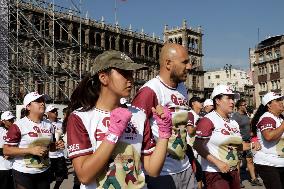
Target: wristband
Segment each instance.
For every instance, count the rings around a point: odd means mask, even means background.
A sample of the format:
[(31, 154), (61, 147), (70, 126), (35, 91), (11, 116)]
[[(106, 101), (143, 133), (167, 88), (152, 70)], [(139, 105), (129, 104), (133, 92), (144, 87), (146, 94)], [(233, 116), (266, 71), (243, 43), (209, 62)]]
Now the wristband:
[(110, 133), (108, 133), (105, 138), (107, 141), (113, 144), (116, 144), (119, 138), (119, 137), (114, 134)]

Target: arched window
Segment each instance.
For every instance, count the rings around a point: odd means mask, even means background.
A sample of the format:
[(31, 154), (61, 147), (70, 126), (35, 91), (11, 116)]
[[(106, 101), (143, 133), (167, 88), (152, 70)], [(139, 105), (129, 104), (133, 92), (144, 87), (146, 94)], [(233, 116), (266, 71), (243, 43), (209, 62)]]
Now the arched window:
[(129, 53), (129, 43), (126, 39), (125, 41), (125, 45), (124, 43), (125, 51), (127, 53)]
[(81, 44), (84, 45), (85, 43), (85, 30), (81, 29)]
[[(77, 27), (73, 27), (72, 33), (73, 37), (72, 35), (73, 39), (72, 41), (74, 42), (72, 43), (76, 43), (77, 40), (78, 42), (78, 28)], [(75, 40), (76, 38), (76, 42)]]
[(137, 54), (136, 49), (136, 44), (138, 44), (134, 41), (133, 40), (133, 44), (132, 51), (134, 56), (136, 56), (136, 52)]
[(90, 30), (89, 33), (89, 46), (91, 47), (95, 46), (95, 35), (94, 31)]
[(124, 50), (123, 39), (121, 38), (119, 38), (119, 51), (123, 52)]
[(110, 37), (106, 35), (105, 38), (105, 50), (109, 50), (110, 48)]
[(138, 43), (137, 51), (137, 55), (140, 56), (141, 56), (141, 43)]
[(145, 49), (144, 47), (145, 51), (145, 57), (148, 57), (148, 46), (149, 45), (145, 44)]
[(62, 41), (63, 41), (67, 42), (68, 40), (68, 34), (66, 29), (62, 28), (61, 27), (62, 35)]
[(116, 50), (115, 49), (115, 37), (113, 36), (111, 36), (110, 41), (110, 49)]
[(101, 47), (101, 37), (100, 33), (96, 33), (95, 36), (95, 44), (97, 47)]
[(182, 45), (182, 38), (180, 36), (178, 39), (178, 44)]
[(149, 57), (153, 57), (153, 46), (149, 46)]

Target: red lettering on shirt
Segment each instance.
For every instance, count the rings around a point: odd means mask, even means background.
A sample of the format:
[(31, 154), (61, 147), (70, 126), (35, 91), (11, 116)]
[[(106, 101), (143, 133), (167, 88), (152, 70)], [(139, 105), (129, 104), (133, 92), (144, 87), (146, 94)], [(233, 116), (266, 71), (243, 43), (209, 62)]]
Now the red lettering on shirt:
[(38, 126), (34, 126), (33, 128), (36, 132), (36, 133), (40, 134), (41, 133), (48, 133), (46, 134), (51, 133), (51, 130), (49, 129), (39, 128)]
[(225, 123), (224, 126), (229, 130), (227, 131), (232, 131), (230, 127)]
[(183, 98), (179, 98), (177, 97), (173, 94), (172, 93), (171, 98), (172, 102), (176, 105), (183, 106), (187, 105), (187, 101)]
[(99, 129), (97, 129), (95, 133), (95, 137), (97, 141), (103, 141), (105, 137), (105, 133)]
[(29, 132), (28, 135), (31, 137), (38, 137), (38, 133), (33, 132)]
[(222, 129), (221, 132), (223, 135), (230, 135), (230, 134), (226, 129)]
[(106, 127), (109, 127), (110, 123), (110, 117), (106, 117), (102, 120), (102, 124)]

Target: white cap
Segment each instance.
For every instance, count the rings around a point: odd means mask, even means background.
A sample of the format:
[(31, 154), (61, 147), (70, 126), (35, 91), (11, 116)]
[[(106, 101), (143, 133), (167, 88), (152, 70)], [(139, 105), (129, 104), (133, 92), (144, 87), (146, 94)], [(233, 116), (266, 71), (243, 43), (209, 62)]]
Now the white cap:
[(122, 104), (122, 105), (127, 103), (127, 102), (126, 98), (120, 98), (120, 104)]
[(266, 105), (271, 101), (276, 99), (283, 98), (284, 96), (276, 94), (277, 93), (271, 92), (269, 92), (263, 96), (262, 100), (262, 104), (265, 106)]
[(234, 94), (232, 90), (229, 86), (223, 85), (219, 85), (215, 87), (211, 95), (211, 99), (212, 99), (218, 95), (222, 94), (227, 95), (234, 95), (235, 93)]
[(9, 120), (13, 118), (15, 118), (15, 117), (10, 111), (6, 111), (2, 113), (1, 117), (1, 121), (5, 120)]
[(213, 100), (209, 99), (206, 99), (203, 104), (203, 107), (209, 106), (213, 106)]
[(36, 92), (30, 92), (32, 93), (28, 93), (24, 98), (24, 102), (23, 102), (25, 109), (27, 105), (39, 98), (45, 95), (41, 94), (41, 95)]
[(53, 105), (49, 105), (46, 109), (45, 113), (46, 111), (46, 113), (51, 111), (55, 109), (59, 109), (57, 108)]

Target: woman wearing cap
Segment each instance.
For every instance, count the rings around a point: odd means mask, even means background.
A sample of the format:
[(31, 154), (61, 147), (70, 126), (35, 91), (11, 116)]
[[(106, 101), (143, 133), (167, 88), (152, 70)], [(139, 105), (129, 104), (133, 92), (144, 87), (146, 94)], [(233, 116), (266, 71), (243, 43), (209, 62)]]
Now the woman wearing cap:
[[(57, 150), (50, 150), (49, 154), (50, 162), (50, 173), (53, 178), (51, 179), (55, 181), (54, 189), (59, 189), (61, 184), (62, 184), (63, 180), (68, 178), (68, 170), (65, 162), (64, 153), (63, 149), (59, 149)], [(58, 107), (57, 109), (54, 105), (50, 105), (45, 109), (48, 120), (52, 123), (54, 131), (54, 140), (56, 140), (52, 142), (60, 141), (63, 142), (62, 138), (63, 136), (62, 122), (58, 119)]]
[[(4, 147), (4, 155), (10, 156), (14, 157), (12, 169), (13, 174), (14, 178), (14, 184), (16, 189), (48, 189), (50, 185), (48, 173), (47, 171), (49, 167), (48, 147), (52, 139), (53, 133), (53, 129), (52, 125), (49, 121), (42, 119), (43, 115), (45, 111), (45, 100), (43, 96), (35, 92), (31, 92), (25, 96), (24, 101), (24, 106), (26, 109), (26, 114), (27, 116), (15, 122), (9, 129), (7, 135), (6, 141)], [(62, 144), (58, 144), (57, 148), (62, 148)]]
[(12, 167), (12, 163), (7, 156), (4, 156), (3, 151), (3, 146), (5, 142), (7, 132), (10, 126), (13, 124), (15, 117), (10, 111), (6, 111), (2, 113), (1, 118), (2, 124), (1, 122), (0, 129), (0, 176), (1, 180), (0, 184), (0, 188), (7, 189), (11, 189), (15, 188), (13, 186)]
[(206, 99), (203, 104), (203, 109), (200, 113), (199, 115), (202, 117), (204, 117), (204, 116), (212, 111), (214, 107), (213, 106), (213, 101), (210, 99)]
[(273, 92), (270, 92), (262, 97), (262, 103), (259, 107), (252, 120), (251, 124), (253, 133), (256, 135), (262, 147), (261, 150), (256, 152), (254, 159), (256, 171), (262, 179), (266, 188), (273, 189), (284, 189), (284, 127), (283, 116), (282, 114), (284, 110), (283, 101), (283, 96), (278, 95)]
[(227, 189), (240, 189), (240, 180), (237, 168), (238, 161), (237, 150), (242, 147), (245, 150), (250, 148), (250, 143), (243, 143), (239, 130), (239, 126), (236, 121), (230, 119), (230, 115), (233, 111), (234, 105), (234, 94), (228, 86), (224, 85), (219, 85), (215, 87), (211, 96), (214, 106), (214, 110), (201, 118), (197, 125), (196, 132), (196, 138), (194, 143), (194, 147), (198, 153), (202, 156), (201, 165), (204, 172), (207, 189), (214, 189), (218, 188)]
[(97, 56), (95, 60), (92, 71), (92, 76), (85, 77), (72, 94), (69, 108), (73, 111), (68, 118), (67, 129), (67, 139), (69, 156), (72, 161), (75, 171), (82, 184), (80, 188), (107, 188), (112, 187), (117, 189), (122, 188), (143, 188), (145, 183), (145, 177), (141, 167), (142, 162), (145, 170), (152, 176), (158, 176), (164, 161), (166, 154), (168, 139), (171, 135), (171, 124), (170, 113), (167, 109), (160, 106), (153, 110), (156, 120), (159, 125), (159, 139), (155, 145), (151, 135), (150, 128), (144, 128), (145, 117), (145, 113), (134, 107), (124, 108), (120, 107), (120, 98), (129, 96), (133, 83), (133, 71), (141, 69), (145, 67), (135, 63), (126, 55), (118, 51), (107, 51)]

